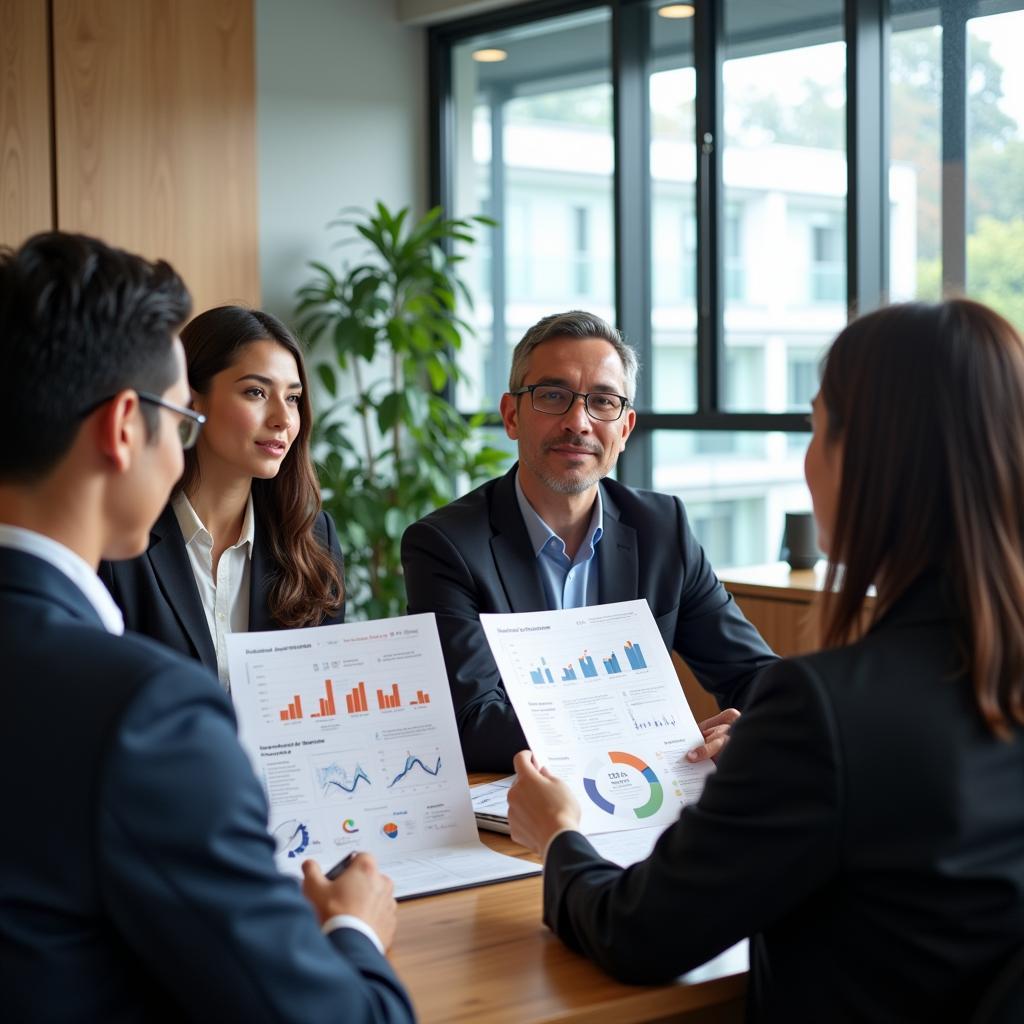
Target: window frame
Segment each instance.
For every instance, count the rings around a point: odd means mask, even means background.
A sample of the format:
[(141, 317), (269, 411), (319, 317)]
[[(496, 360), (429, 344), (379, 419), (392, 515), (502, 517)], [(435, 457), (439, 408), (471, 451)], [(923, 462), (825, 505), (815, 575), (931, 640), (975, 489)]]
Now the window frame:
[[(971, 0), (846, 0), (843, 13), (846, 50), (846, 143), (847, 165), (846, 226), (846, 304), (849, 320), (889, 301), (889, 33), (892, 5), (899, 13), (937, 10), (942, 24), (942, 276), (944, 296), (963, 292), (966, 273), (966, 33), (968, 20), (990, 5)], [(637, 348), (642, 368), (652, 366), (652, 290), (649, 75), (652, 69), (648, 0), (531, 0), (523, 3), (433, 26), (428, 32), (430, 138), (429, 201), (451, 211), (454, 119), (451, 72), (451, 48), (473, 36), (595, 8), (610, 9), (612, 41), (611, 81), (613, 90), (615, 306), (618, 326)], [(635, 406), (639, 415), (629, 448), (619, 459), (617, 478), (634, 486), (650, 487), (653, 479), (653, 435), (655, 431), (808, 432), (806, 415), (794, 412), (727, 412), (724, 383), (725, 216), (722, 170), (722, 65), (724, 58), (724, 12), (720, 3), (697, 3), (694, 19), (697, 280), (696, 410), (671, 414), (652, 410), (652, 374), (641, 372)], [(505, 345), (504, 284), (494, 277), (494, 334)], [(500, 139), (492, 139), (492, 177), (500, 175)], [(504, 250), (500, 225), (493, 236), (494, 252)], [(492, 105), (492, 133), (500, 135), (500, 122), (496, 124)], [(1024, 4), (997, 3), (998, 8), (1017, 9)], [(482, 412), (496, 424), (495, 409)]]

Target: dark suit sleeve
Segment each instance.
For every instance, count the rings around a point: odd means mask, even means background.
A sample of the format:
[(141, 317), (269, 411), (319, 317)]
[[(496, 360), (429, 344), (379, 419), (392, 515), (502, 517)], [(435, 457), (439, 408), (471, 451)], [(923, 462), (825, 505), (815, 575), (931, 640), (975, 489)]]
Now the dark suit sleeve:
[(408, 998), (388, 963), (363, 936), (350, 930), (325, 938), (295, 882), (276, 871), (263, 792), (235, 736), (233, 717), (227, 701), (205, 674), (175, 665), (150, 679), (126, 711), (105, 763), (101, 783), (97, 846), (104, 908), (129, 948), (181, 1003), (182, 1018), (207, 1020), (401, 1022), (414, 1020)]
[(664, 982), (704, 962), (744, 937), (755, 935), (804, 902), (839, 869), (842, 809), (838, 744), (829, 709), (818, 685), (801, 665), (787, 662), (767, 669), (703, 793), (660, 838), (649, 859), (624, 870), (600, 858), (579, 832), (558, 835), (549, 848), (544, 871), (544, 920), (570, 947), (587, 955), (620, 980), (636, 983)]
[(458, 550), (445, 534), (430, 524), (422, 521), (409, 527), (403, 536), (402, 555), (409, 614), (434, 612), (436, 619), (467, 769), (473, 771), (510, 772), (514, 754), (528, 746), (522, 729), (502, 685), (499, 673), (479, 620), (480, 610), (479, 585)]
[(760, 671), (777, 658), (743, 614), (732, 597), (717, 578), (701, 546), (691, 530), (681, 501), (675, 499), (678, 512), (677, 524), (683, 556), (684, 569), (676, 629), (671, 645), (689, 666), (702, 686), (714, 695), (720, 707), (744, 707), (754, 681)]
[[(327, 550), (337, 567), (340, 578), (344, 587), (345, 572), (344, 555), (337, 534), (336, 528), (332, 518), (326, 510), (321, 510), (314, 527), (315, 536)], [(344, 599), (341, 607), (336, 615), (325, 620), (324, 624), (339, 624), (345, 621), (346, 605)]]

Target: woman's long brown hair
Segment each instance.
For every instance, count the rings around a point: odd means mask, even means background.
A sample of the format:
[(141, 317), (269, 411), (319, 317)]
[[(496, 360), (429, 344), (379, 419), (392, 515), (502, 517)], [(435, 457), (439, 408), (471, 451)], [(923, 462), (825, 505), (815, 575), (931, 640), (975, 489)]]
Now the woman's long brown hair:
[[(280, 571), (271, 583), (268, 596), (270, 614), (283, 628), (317, 625), (328, 615), (336, 615), (343, 605), (344, 589), (340, 571), (327, 550), (315, 539), (313, 527), (321, 507), (320, 491), (310, 454), (312, 411), (301, 348), (286, 327), (269, 313), (235, 306), (223, 306), (201, 313), (180, 332), (186, 354), (190, 388), (204, 394), (214, 376), (237, 361), (242, 349), (255, 341), (270, 340), (279, 344), (294, 356), (302, 387), (299, 431), (275, 478), (267, 480), (253, 479), (252, 493), (256, 527), (268, 541), (270, 552)], [(186, 452), (185, 469), (176, 489), (193, 494), (202, 474), (196, 447)]]
[(824, 639), (827, 644), (847, 643), (859, 633), (864, 599), (872, 582), (877, 586), (876, 622), (923, 572), (938, 569), (950, 582), (965, 625), (963, 645), (977, 704), (991, 732), (1004, 737), (1024, 721), (1024, 341), (1004, 318), (979, 303), (959, 298), (938, 305), (908, 304), (881, 309), (852, 322), (838, 337), (826, 357), (821, 385), (829, 443), (842, 442), (841, 484), (825, 588)]

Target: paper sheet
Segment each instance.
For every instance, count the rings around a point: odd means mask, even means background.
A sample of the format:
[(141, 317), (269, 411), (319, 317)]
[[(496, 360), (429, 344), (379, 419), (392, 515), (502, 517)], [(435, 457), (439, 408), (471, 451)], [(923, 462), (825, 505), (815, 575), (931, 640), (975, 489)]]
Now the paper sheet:
[(539, 866), (490, 851), (479, 842), (434, 615), (419, 615), (397, 619), (271, 632), (231, 634), (227, 639), (232, 696), (238, 717), (240, 738), (268, 795), (280, 869), (299, 876), (303, 859), (314, 858), (325, 870), (353, 850), (371, 851), (394, 881), (398, 898), (537, 873)]
[(501, 615), (481, 615), (481, 621), (507, 691), (534, 754), (572, 788), (583, 810), (581, 828), (589, 837), (607, 832), (656, 827), (659, 831), (676, 820), (683, 805), (697, 800), (712, 766), (708, 761), (692, 764), (685, 760), (685, 753), (702, 742), (702, 736), (685, 699), (673, 665), (646, 601), (641, 600), (569, 610)]

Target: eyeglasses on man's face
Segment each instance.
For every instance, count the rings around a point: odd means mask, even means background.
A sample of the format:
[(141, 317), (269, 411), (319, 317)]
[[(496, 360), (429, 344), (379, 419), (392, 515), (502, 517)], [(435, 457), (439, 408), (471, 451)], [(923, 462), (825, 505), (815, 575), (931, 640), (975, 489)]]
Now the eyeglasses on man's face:
[(178, 433), (183, 450), (189, 450), (196, 444), (202, 427), (206, 421), (206, 417), (192, 409), (170, 402), (157, 395), (142, 391), (137, 391), (140, 401), (149, 403), (167, 409), (180, 417), (177, 424)]
[(581, 393), (562, 386), (543, 384), (531, 384), (510, 392), (511, 396), (519, 396), (530, 393), (533, 410), (550, 415), (564, 415), (571, 407), (577, 398), (582, 398), (586, 412), (593, 419), (603, 421), (616, 421), (630, 404), (629, 399), (624, 396), (611, 392), (599, 392)]
[[(202, 426), (206, 421), (206, 417), (192, 409), (172, 403), (153, 393), (138, 391), (136, 393), (140, 401), (159, 406), (175, 413), (180, 417), (177, 426), (177, 431), (183, 450), (191, 449), (197, 442)], [(77, 414), (81, 418), (88, 416), (115, 397), (111, 395), (93, 403)]]

